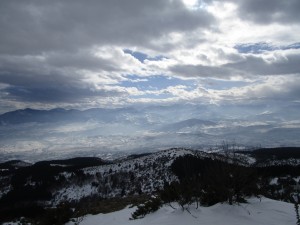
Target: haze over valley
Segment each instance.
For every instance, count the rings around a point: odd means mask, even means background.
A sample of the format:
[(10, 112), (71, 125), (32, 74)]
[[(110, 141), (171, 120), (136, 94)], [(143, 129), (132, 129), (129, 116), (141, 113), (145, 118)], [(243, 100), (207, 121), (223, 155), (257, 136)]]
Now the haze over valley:
[(225, 141), (229, 143), (238, 145), (243, 148), (290, 146), (299, 146), (300, 123), (297, 119), (297, 109), (290, 108), (289, 114), (285, 115), (281, 111), (269, 112), (264, 109), (244, 109), (240, 110), (238, 115), (233, 115), (233, 110), (237, 113), (235, 109), (224, 107), (221, 111), (219, 106), (204, 106), (192, 104), (165, 106), (150, 106), (136, 108), (132, 107), (125, 108), (105, 109), (96, 108), (85, 110), (66, 110), (62, 109), (42, 110), (25, 109), (7, 113), (0, 116), (0, 137), (1, 143), (0, 148), (1, 152), (0, 156), (2, 161), (16, 159), (35, 161), (39, 160), (80, 156), (96, 156), (106, 158), (113, 158), (133, 153), (150, 152), (173, 147), (182, 147), (206, 150), (215, 150)]

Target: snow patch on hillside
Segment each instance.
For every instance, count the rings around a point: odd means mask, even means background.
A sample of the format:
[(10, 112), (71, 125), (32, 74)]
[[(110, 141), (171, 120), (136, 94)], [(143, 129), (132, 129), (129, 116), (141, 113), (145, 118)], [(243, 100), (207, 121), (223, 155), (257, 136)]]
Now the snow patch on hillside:
[[(252, 198), (248, 200), (249, 204), (234, 205), (222, 204), (220, 203), (210, 207), (201, 207), (197, 209), (193, 206), (190, 206), (190, 213), (183, 211), (177, 206), (177, 209), (173, 209), (169, 206), (164, 206), (154, 213), (147, 215), (145, 218), (136, 220), (129, 220), (131, 213), (135, 211), (136, 208), (130, 208), (128, 207), (120, 211), (110, 213), (106, 214), (90, 215), (85, 216), (81, 224), (82, 225), (120, 225), (118, 224), (127, 225), (155, 225), (159, 224), (168, 225), (180, 225), (184, 224), (193, 225), (216, 225), (220, 224), (225, 225), (290, 225), (296, 225), (296, 218), (293, 204), (273, 200), (265, 198), (260, 199)], [(70, 222), (66, 224), (68, 225), (74, 224)]]

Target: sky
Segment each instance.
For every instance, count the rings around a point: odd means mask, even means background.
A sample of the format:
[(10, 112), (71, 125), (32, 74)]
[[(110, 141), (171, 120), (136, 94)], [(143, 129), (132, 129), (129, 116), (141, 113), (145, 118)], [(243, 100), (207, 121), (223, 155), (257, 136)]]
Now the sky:
[(155, 0), (85, 0), (60, 1), (32, 0), (0, 0), (0, 113), (25, 108), (49, 109), (57, 107), (83, 109), (98, 107), (107, 108), (146, 105), (160, 105), (192, 103), (196, 104), (241, 106), (246, 104), (250, 106), (273, 105), (280, 107), (300, 106), (300, 0), (294, 0)]

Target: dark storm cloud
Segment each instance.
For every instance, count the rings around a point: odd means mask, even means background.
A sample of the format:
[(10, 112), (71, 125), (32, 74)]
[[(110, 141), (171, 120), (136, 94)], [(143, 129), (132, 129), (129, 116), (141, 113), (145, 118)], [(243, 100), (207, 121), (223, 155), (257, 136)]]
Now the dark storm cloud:
[(155, 39), (174, 31), (186, 31), (195, 29), (201, 27), (208, 27), (214, 22), (214, 18), (206, 11), (190, 11), (178, 0), (167, 0), (163, 1), (159, 0), (132, 0), (122, 1), (118, 0), (100, 1), (93, 0), (83, 1), (78, 0), (70, 1), (46, 1), (46, 0), (34, 1), (4, 0), (0, 2), (0, 25), (1, 29), (0, 44), (0, 52), (11, 54), (38, 54), (42, 52), (61, 50), (71, 50), (105, 44), (135, 45), (150, 46), (151, 40)]
[(300, 73), (300, 69), (299, 65), (300, 59), (300, 55), (298, 54), (290, 54), (292, 55), (287, 55), (278, 59), (273, 62), (268, 62), (263, 59), (263, 58), (252, 56), (247, 56), (244, 60), (237, 62), (233, 63), (229, 63), (222, 66), (224, 68), (233, 70), (232, 71), (232, 73), (238, 73), (246, 75), (276, 75), (295, 74)]
[(238, 10), (240, 18), (254, 21), (254, 22), (263, 24), (270, 23), (295, 23), (300, 24), (300, 0), (236, 0), (238, 1), (231, 1), (238, 4)]
[(57, 52), (49, 53), (45, 59), (45, 60), (47, 64), (56, 68), (70, 68), (77, 69), (96, 70), (113, 71), (117, 71), (121, 69), (111, 60), (102, 58), (94, 56), (90, 51), (84, 50), (80, 50), (77, 52)]
[(55, 86), (46, 86), (45, 88), (37, 86), (30, 86), (32, 87), (24, 86), (14, 86), (3, 89), (10, 95), (6, 99), (14, 99), (20, 101), (31, 102), (54, 103), (66, 102), (70, 103), (81, 102), (88, 99), (93, 100), (96, 96), (97, 98), (121, 96), (125, 94), (124, 92), (105, 90), (95, 90), (87, 88), (80, 86), (72, 86), (59, 85)]
[[(88, 76), (79, 71), (85, 71), (96, 74), (103, 80), (110, 73), (123, 71), (115, 59), (95, 56), (93, 50), (103, 46), (131, 46), (158, 49), (152, 42), (173, 32), (181, 32), (192, 31), (199, 28), (209, 28), (215, 21), (211, 14), (203, 10), (192, 11), (187, 9), (180, 0), (128, 0), (124, 1), (118, 0), (101, 1), (95, 0), (80, 1), (82, 0), (63, 1), (55, 0), (51, 1), (43, 0), (2, 0), (0, 4), (0, 84), (6, 86), (0, 90), (2, 95), (6, 98), (30, 102), (71, 102), (95, 96), (99, 97), (122, 96), (127, 94), (124, 90), (104, 88), (99, 90)], [(162, 45), (164, 49), (173, 47), (167, 44)], [(113, 52), (110, 57), (115, 57)]]
[(245, 76), (260, 75), (281, 75), (296, 74), (300, 74), (300, 69), (299, 65), (300, 59), (300, 54), (289, 54), (291, 55), (286, 55), (272, 62), (267, 62), (262, 58), (258, 56), (249, 55), (238, 61), (233, 63), (229, 63), (218, 66), (191, 65), (178, 65), (170, 67), (170, 71), (178, 75), (185, 77), (206, 77), (229, 78), (232, 76), (241, 75)]
[[(88, 0), (84, 1), (78, 0), (54, 1), (40, 0), (0, 0), (0, 96), (18, 102), (24, 101), (33, 103), (42, 102), (74, 102), (99, 97), (129, 96), (127, 91), (121, 87), (104, 85), (119, 83), (124, 74), (144, 72), (136, 75), (162, 74), (170, 72), (164, 70), (164, 64), (156, 70), (155, 64), (142, 64), (149, 54), (166, 55), (171, 60), (179, 62), (168, 69), (173, 73), (185, 77), (212, 77), (225, 78), (237, 75), (246, 76), (296, 74), (300, 73), (298, 63), (300, 59), (299, 55), (287, 55), (272, 62), (267, 62), (258, 55), (245, 55), (236, 53), (232, 54), (217, 52), (218, 57), (233, 62), (217, 66), (197, 65), (190, 65), (188, 60), (177, 61), (178, 56), (169, 54), (177, 49), (185, 49), (192, 50), (197, 44), (207, 44), (207, 37), (202, 34), (211, 32), (215, 35), (218, 31), (218, 25), (222, 23), (204, 8), (190, 10), (179, 0)], [(238, 15), (243, 19), (262, 24), (275, 23), (296, 23), (300, 21), (298, 13), (299, 9), (299, 1), (295, 0), (284, 1), (272, 0), (226, 0), (237, 4)], [(207, 62), (213, 62), (215, 56), (210, 59), (208, 53)], [(126, 54), (121, 49), (128, 49), (132, 53)], [(141, 59), (137, 55), (138, 51), (144, 54)], [(213, 1), (202, 1), (209, 4)]]
[(81, 81), (80, 76), (74, 76), (71, 80), (69, 76), (64, 76), (60, 74), (51, 74), (36, 76), (38, 75), (18, 74), (1, 74), (0, 79), (0, 83), (5, 83), (10, 85), (1, 91), (9, 94), (4, 98), (17, 100), (17, 101), (53, 103), (58, 102), (79, 102), (86, 99), (90, 98), (99, 97), (97, 98), (106, 97), (110, 97), (121, 96), (126, 95), (126, 92), (118, 89), (113, 90), (107, 90), (104, 88), (95, 88), (93, 85), (84, 83)]
[(4, 98), (18, 101), (51, 103), (60, 102), (70, 102), (81, 101), (85, 99), (97, 97), (108, 97), (123, 96), (127, 94), (124, 90), (112, 89), (108, 90), (104, 88), (96, 88), (94, 83), (85, 81), (88, 77), (83, 73), (79, 73), (78, 70), (99, 71), (99, 77), (102, 76), (101, 71), (106, 71), (111, 72), (120, 70), (114, 62), (110, 60), (97, 57), (87, 51), (72, 52), (72, 54), (68, 52), (53, 52), (44, 56), (22, 56), (0, 55), (0, 84), (8, 85), (8, 87), (2, 88), (0, 92), (5, 93)]
[(118, 69), (113, 64), (108, 61), (93, 57), (92, 55), (86, 54), (81, 52), (72, 54), (64, 53), (50, 53), (47, 57), (31, 56), (0, 56), (0, 84), (9, 85), (1, 90), (2, 93), (6, 93), (4, 98), (17, 100), (17, 101), (53, 103), (58, 102), (70, 102), (81, 101), (88, 98), (99, 97), (119, 96), (126, 94), (121, 91), (115, 90), (107, 90), (96, 88), (94, 84), (89, 82), (85, 82), (86, 76), (75, 71), (78, 69), (104, 69), (108, 71), (113, 71)]

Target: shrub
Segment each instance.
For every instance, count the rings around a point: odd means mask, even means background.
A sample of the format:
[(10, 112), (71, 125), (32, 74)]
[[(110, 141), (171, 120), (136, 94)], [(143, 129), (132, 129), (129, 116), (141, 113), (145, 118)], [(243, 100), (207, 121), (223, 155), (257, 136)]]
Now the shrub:
[(136, 211), (130, 215), (133, 217), (130, 219), (138, 219), (142, 218), (146, 215), (152, 212), (154, 212), (158, 210), (161, 207), (162, 203), (161, 199), (159, 197), (155, 196), (153, 197), (151, 197), (151, 199), (145, 202), (145, 203), (138, 206)]

